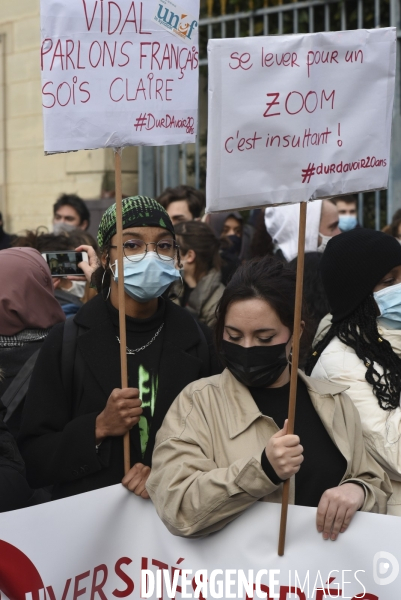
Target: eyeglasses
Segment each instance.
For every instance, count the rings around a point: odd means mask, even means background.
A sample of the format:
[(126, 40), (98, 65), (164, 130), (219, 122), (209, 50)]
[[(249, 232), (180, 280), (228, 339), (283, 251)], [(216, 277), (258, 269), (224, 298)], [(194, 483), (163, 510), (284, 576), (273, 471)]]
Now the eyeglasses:
[[(146, 243), (142, 240), (132, 239), (124, 242), (123, 245), (124, 256), (129, 260), (133, 262), (140, 262), (147, 254), (149, 245), (155, 245), (155, 250), (159, 258), (165, 261), (173, 260), (177, 255), (179, 247), (177, 243), (173, 240), (160, 240), (158, 243), (154, 242)], [(112, 248), (117, 248), (117, 246), (109, 246)]]

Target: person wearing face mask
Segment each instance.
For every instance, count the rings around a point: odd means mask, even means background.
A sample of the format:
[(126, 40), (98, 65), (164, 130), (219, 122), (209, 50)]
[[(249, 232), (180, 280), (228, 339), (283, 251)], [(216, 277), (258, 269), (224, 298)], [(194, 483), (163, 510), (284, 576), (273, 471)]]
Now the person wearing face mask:
[(216, 328), (216, 343), (226, 368), (221, 375), (194, 382), (184, 389), (172, 405), (156, 438), (152, 472), (146, 487), (161, 519), (173, 534), (188, 537), (202, 536), (219, 530), (257, 501), (281, 502), (283, 481), (290, 478), (290, 503), (317, 508), (317, 528), (324, 538), (335, 540), (340, 532), (345, 532), (356, 510), (385, 513), (391, 489), (387, 475), (365, 450), (358, 413), (345, 392), (346, 386), (312, 380), (299, 371), (294, 435), (287, 434), (287, 423), (296, 273), (286, 265), (269, 257), (246, 263), (239, 268), (227, 286), (219, 303)]
[(401, 248), (397, 240), (381, 232), (360, 228), (346, 232), (330, 241), (321, 261), (322, 278), (332, 315), (330, 319), (325, 318), (320, 325), (313, 349), (305, 370), (315, 378), (347, 386), (347, 392), (360, 413), (365, 441), (368, 450), (389, 475), (393, 488), (393, 494), (388, 505), (388, 514), (401, 515), (401, 410), (400, 405), (401, 383)]
[(236, 211), (207, 214), (205, 220), (214, 233), (216, 237), (220, 242), (221, 272), (222, 283), (226, 285), (232, 275), (240, 264), (244, 261), (250, 259), (252, 255), (251, 248), (251, 244), (254, 233), (254, 227), (248, 224), (245, 224), (241, 213)]
[(221, 282), (219, 243), (209, 226), (199, 221), (190, 221), (180, 223), (174, 227), (180, 249), (183, 282), (179, 282), (173, 286), (172, 291), (176, 296), (181, 306), (185, 307), (195, 318), (209, 327), (213, 327), (216, 319), (215, 314), (216, 307), (224, 290), (224, 286)]
[(317, 251), (323, 253), (325, 250), (328, 242), (334, 237), (340, 234), (341, 232), (339, 228), (339, 214), (336, 205), (328, 200), (323, 200), (321, 206), (321, 211), (319, 227), (318, 244)]
[(96, 268), (99, 266), (100, 250), (96, 241), (89, 232), (77, 229), (67, 234), (66, 233), (73, 249), (78, 252), (86, 252), (88, 256), (88, 262), (84, 261), (77, 265), (85, 273), (90, 273), (88, 279), (83, 279), (82, 276), (68, 276), (64, 281), (72, 283), (71, 287), (68, 291), (72, 294), (76, 294), (77, 298), (83, 303), (87, 302), (97, 294), (96, 288), (92, 284), (91, 279), (92, 273), (94, 269), (91, 269), (91, 263), (96, 264)]
[(356, 197), (352, 195), (347, 195), (345, 196), (338, 196), (331, 198), (331, 202), (336, 205), (339, 215), (339, 227), (342, 232), (349, 231), (357, 227), (360, 227), (358, 223), (358, 202)]
[(90, 224), (90, 213), (84, 201), (78, 196), (74, 194), (62, 194), (54, 205), (53, 208), (53, 232), (56, 236), (63, 232), (67, 232), (68, 233), (76, 229), (87, 230)]
[[(23, 235), (16, 236), (13, 242), (13, 247), (33, 247), (41, 253), (75, 251), (77, 245), (81, 244), (89, 241), (90, 235), (86, 233), (84, 239), (82, 230), (75, 230), (69, 234), (64, 232), (58, 235), (45, 232), (39, 228), (35, 231), (26, 230)], [(76, 314), (81, 307), (82, 303), (87, 287), (87, 281), (82, 277), (76, 278), (70, 277), (52, 277), (53, 285), (55, 289), (55, 296), (67, 318)]]
[[(290, 262), (298, 255), (299, 216), (300, 210), (297, 204), (268, 207), (265, 211), (265, 221), (266, 229), (272, 238), (275, 245), (275, 252), (276, 256)], [(337, 208), (328, 200), (317, 200), (308, 203), (307, 213), (306, 230), (305, 252), (318, 252), (323, 253), (329, 240), (341, 232), (338, 226), (339, 220)]]
[[(49, 337), (38, 358), (31, 381), (23, 418), (20, 445), (26, 463), (28, 480), (35, 486), (53, 485), (53, 498), (60, 498), (123, 482), (128, 489), (147, 499), (144, 483), (149, 475), (155, 436), (171, 403), (184, 386), (192, 381), (215, 372), (204, 333), (188, 312), (163, 297), (170, 284), (179, 279), (179, 252), (172, 223), (166, 212), (155, 200), (139, 196), (123, 199), (124, 284), (126, 308), (128, 388), (121, 389), (119, 332), (116, 206), (111, 206), (104, 214), (99, 226), (98, 241), (101, 252), (101, 265), (92, 275), (100, 293), (83, 306), (71, 322), (76, 330), (73, 348), (73, 378), (65, 376), (63, 352), (64, 326), (56, 327)], [(131, 460), (132, 468), (124, 478), (122, 435), (130, 431)]]

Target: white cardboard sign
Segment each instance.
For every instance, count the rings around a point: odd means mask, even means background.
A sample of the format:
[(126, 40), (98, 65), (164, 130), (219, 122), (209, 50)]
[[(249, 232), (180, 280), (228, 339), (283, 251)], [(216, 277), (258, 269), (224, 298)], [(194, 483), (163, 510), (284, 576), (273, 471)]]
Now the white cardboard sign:
[(395, 78), (396, 28), (370, 29), (311, 34), (210, 40), (208, 46), (209, 68), (209, 95), (207, 207), (210, 212), (280, 203), (294, 203), (341, 194), (386, 188), (388, 180), (392, 114)]
[(185, 0), (184, 8), (172, 0), (41, 0), (41, 57), (45, 152), (51, 153), (105, 147), (122, 147), (130, 145), (162, 145), (195, 142), (197, 127), (198, 87), (198, 34), (199, 0)]
[[(138, 498), (118, 485), (43, 505), (0, 515), (0, 591), (11, 600), (105, 600), (151, 598), (239, 598), (246, 600), (253, 598), (288, 600), (321, 600), (329, 598), (376, 600), (398, 600), (400, 596), (401, 518), (363, 513), (356, 513), (349, 529), (336, 542), (326, 541), (316, 531), (316, 508), (289, 506), (285, 557), (277, 557), (277, 545), (281, 505), (258, 502), (221, 531), (206, 538), (184, 539), (171, 535), (158, 517), (152, 503)], [(156, 590), (159, 576), (161, 594)], [(151, 593), (152, 580), (156, 586)]]

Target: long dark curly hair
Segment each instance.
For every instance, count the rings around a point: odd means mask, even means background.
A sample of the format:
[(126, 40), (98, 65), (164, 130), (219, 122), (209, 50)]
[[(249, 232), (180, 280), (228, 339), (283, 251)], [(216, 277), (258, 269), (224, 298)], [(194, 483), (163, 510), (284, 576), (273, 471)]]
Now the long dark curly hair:
[[(393, 350), (391, 344), (380, 336), (377, 326), (377, 307), (372, 293), (361, 303), (353, 313), (338, 323), (333, 323), (325, 336), (315, 347), (312, 354), (307, 362), (305, 372), (310, 375), (319, 358), (333, 338), (337, 337), (345, 344), (353, 349), (358, 357), (362, 360), (366, 368), (365, 379), (372, 387), (381, 408), (388, 411), (400, 407), (401, 381), (401, 360)], [(381, 366), (383, 370), (382, 375), (377, 371), (375, 364)]]

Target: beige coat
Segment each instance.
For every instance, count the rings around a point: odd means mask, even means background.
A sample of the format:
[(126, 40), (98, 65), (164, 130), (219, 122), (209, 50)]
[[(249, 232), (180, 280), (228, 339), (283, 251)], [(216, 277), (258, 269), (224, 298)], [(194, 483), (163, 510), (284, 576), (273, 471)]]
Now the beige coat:
[[(372, 387), (365, 379), (366, 368), (362, 360), (358, 358), (354, 350), (342, 342), (336, 337), (329, 344), (319, 358), (312, 373), (312, 377), (321, 380), (330, 381), (346, 387), (347, 393), (359, 411), (365, 443), (368, 451), (389, 475), (393, 489), (393, 493), (388, 505), (388, 514), (401, 516), (401, 407), (388, 411), (381, 409)], [(395, 353), (401, 357), (401, 331), (386, 329), (378, 324), (379, 335), (389, 341)], [(324, 318), (319, 326), (314, 345), (324, 336), (331, 324), (331, 315)], [(377, 371), (382, 374), (382, 369), (379, 365), (375, 364)]]
[[(272, 418), (261, 414), (248, 389), (237, 381), (227, 369), (222, 374), (197, 381), (186, 387), (173, 403), (157, 435), (151, 474), (146, 486), (159, 515), (169, 530), (176, 535), (194, 537), (219, 530), (258, 500), (281, 502), (282, 484), (276, 486), (266, 475), (261, 466), (261, 455), (270, 437), (280, 430)], [(392, 493), (388, 478), (381, 468), (365, 450), (358, 413), (341, 386), (308, 378), (300, 372), (299, 376), (305, 381), (313, 404), (330, 436), (347, 461), (347, 468), (341, 483), (355, 481), (363, 484), (365, 491), (364, 511), (386, 513), (387, 498)], [(294, 504), (295, 490), (293, 477), (290, 486), (290, 502)]]
[[(201, 278), (196, 286), (190, 295), (188, 304), (185, 308), (196, 318), (201, 322), (212, 328), (215, 325), (216, 319), (215, 313), (217, 305), (224, 291), (225, 287), (221, 282), (221, 274), (216, 269), (212, 269), (208, 274)], [(182, 294), (182, 285), (178, 283), (171, 288), (171, 293), (176, 295), (177, 299), (176, 303), (179, 304), (179, 299)]]

